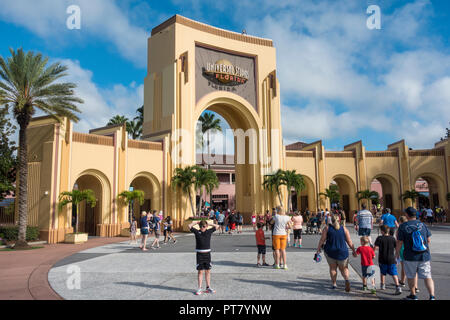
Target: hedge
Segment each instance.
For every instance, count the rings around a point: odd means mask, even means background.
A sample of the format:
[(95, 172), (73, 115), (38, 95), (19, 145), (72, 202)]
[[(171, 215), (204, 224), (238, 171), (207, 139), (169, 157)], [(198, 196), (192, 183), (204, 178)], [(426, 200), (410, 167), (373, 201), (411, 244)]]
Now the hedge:
[[(5, 240), (10, 241), (14, 241), (18, 239), (18, 233), (19, 227), (17, 226), (0, 226), (0, 232), (3, 236), (2, 238)], [(26, 241), (31, 241), (39, 239), (39, 231), (38, 227), (33, 227), (27, 226), (26, 239)]]

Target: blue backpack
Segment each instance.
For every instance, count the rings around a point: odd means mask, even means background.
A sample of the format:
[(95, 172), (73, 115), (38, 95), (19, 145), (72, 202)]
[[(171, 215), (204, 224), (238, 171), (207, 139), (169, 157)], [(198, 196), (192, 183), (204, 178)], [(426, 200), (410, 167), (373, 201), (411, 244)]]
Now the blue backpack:
[(416, 252), (422, 252), (427, 251), (427, 247), (426, 247), (424, 239), (421, 232), (422, 226), (423, 225), (419, 224), (412, 233), (412, 241), (413, 247), (412, 245), (412, 250)]

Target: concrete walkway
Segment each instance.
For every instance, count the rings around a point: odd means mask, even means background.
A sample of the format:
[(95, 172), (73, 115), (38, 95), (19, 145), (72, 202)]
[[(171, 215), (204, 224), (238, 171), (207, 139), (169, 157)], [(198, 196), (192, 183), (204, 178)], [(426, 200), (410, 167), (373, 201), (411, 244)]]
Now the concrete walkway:
[[(316, 264), (312, 259), (314, 252), (313, 247), (317, 245), (318, 236), (304, 236), (305, 249), (288, 248), (288, 270), (276, 270), (270, 267), (256, 268), (256, 253), (254, 233), (250, 230), (240, 235), (213, 235), (212, 242), (213, 254), (212, 287), (218, 292), (213, 295), (194, 296), (197, 287), (196, 256), (194, 251), (195, 241), (191, 233), (177, 237), (178, 243), (165, 245), (160, 249), (143, 252), (135, 245), (130, 245), (128, 241), (85, 250), (58, 262), (49, 272), (48, 279), (53, 289), (62, 297), (70, 300), (91, 299), (146, 300), (188, 300), (192, 299), (207, 300), (239, 300), (243, 299), (258, 300), (334, 300), (375, 299), (372, 295), (360, 292), (360, 276), (350, 267), (350, 277), (353, 291), (347, 294), (344, 290), (344, 281), (338, 276), (338, 289), (331, 290), (328, 265), (325, 260)], [(75, 268), (80, 272), (80, 289), (67, 284)], [(272, 252), (268, 245), (267, 259), (269, 263), (273, 263)]]

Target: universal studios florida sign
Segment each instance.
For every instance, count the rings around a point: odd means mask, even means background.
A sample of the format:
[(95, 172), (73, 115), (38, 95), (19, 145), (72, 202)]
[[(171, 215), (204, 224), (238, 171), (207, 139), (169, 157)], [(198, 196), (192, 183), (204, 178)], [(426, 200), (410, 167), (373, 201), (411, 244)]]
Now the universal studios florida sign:
[(205, 67), (203, 69), (203, 73), (206, 78), (211, 81), (215, 83), (230, 86), (235, 86), (239, 85), (244, 84), (248, 81), (249, 77), (249, 70), (234, 65), (226, 59), (222, 59), (215, 62), (216, 63), (207, 62)]

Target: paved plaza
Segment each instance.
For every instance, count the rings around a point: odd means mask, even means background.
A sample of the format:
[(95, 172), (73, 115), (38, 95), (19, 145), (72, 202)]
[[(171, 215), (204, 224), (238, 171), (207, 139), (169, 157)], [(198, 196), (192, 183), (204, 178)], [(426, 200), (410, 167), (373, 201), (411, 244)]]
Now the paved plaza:
[[(401, 299), (407, 296), (407, 287), (401, 296), (393, 296), (394, 288), (392, 280), (388, 278), (386, 291), (378, 291), (376, 296), (362, 292), (361, 287), (359, 258), (351, 258), (350, 277), (352, 289), (350, 293), (344, 292), (344, 280), (338, 275), (338, 290), (330, 289), (329, 269), (325, 260), (316, 264), (312, 259), (319, 239), (319, 235), (303, 235), (303, 248), (288, 248), (288, 270), (276, 270), (269, 267), (256, 267), (256, 251), (254, 233), (248, 228), (242, 235), (219, 235), (217, 231), (212, 238), (212, 286), (218, 293), (195, 296), (194, 293), (197, 288), (197, 273), (195, 269), (195, 241), (192, 234), (181, 234), (177, 235), (178, 243), (162, 245), (161, 249), (143, 252), (135, 245), (130, 245), (128, 241), (104, 245), (79, 252), (56, 263), (51, 269), (48, 275), (49, 284), (62, 298), (70, 300), (89, 299), (152, 300), (190, 300), (195, 299), (204, 300), (215, 299), (226, 300), (230, 299), (237, 300), (243, 299), (256, 300), (348, 300)], [(433, 234), (431, 246), (433, 275), (436, 285), (436, 296), (440, 299), (450, 299), (450, 293), (446, 289), (450, 284), (450, 273), (447, 268), (450, 261), (450, 249), (448, 243), (450, 226), (438, 226), (431, 229)], [(73, 287), (70, 283), (73, 270), (80, 270), (80, 288)], [(419, 281), (419, 299), (428, 299), (423, 281)], [(272, 249), (268, 245), (267, 260), (269, 264), (273, 264)], [(351, 227), (352, 240), (359, 246), (358, 237)], [(379, 280), (377, 273), (377, 285)]]

